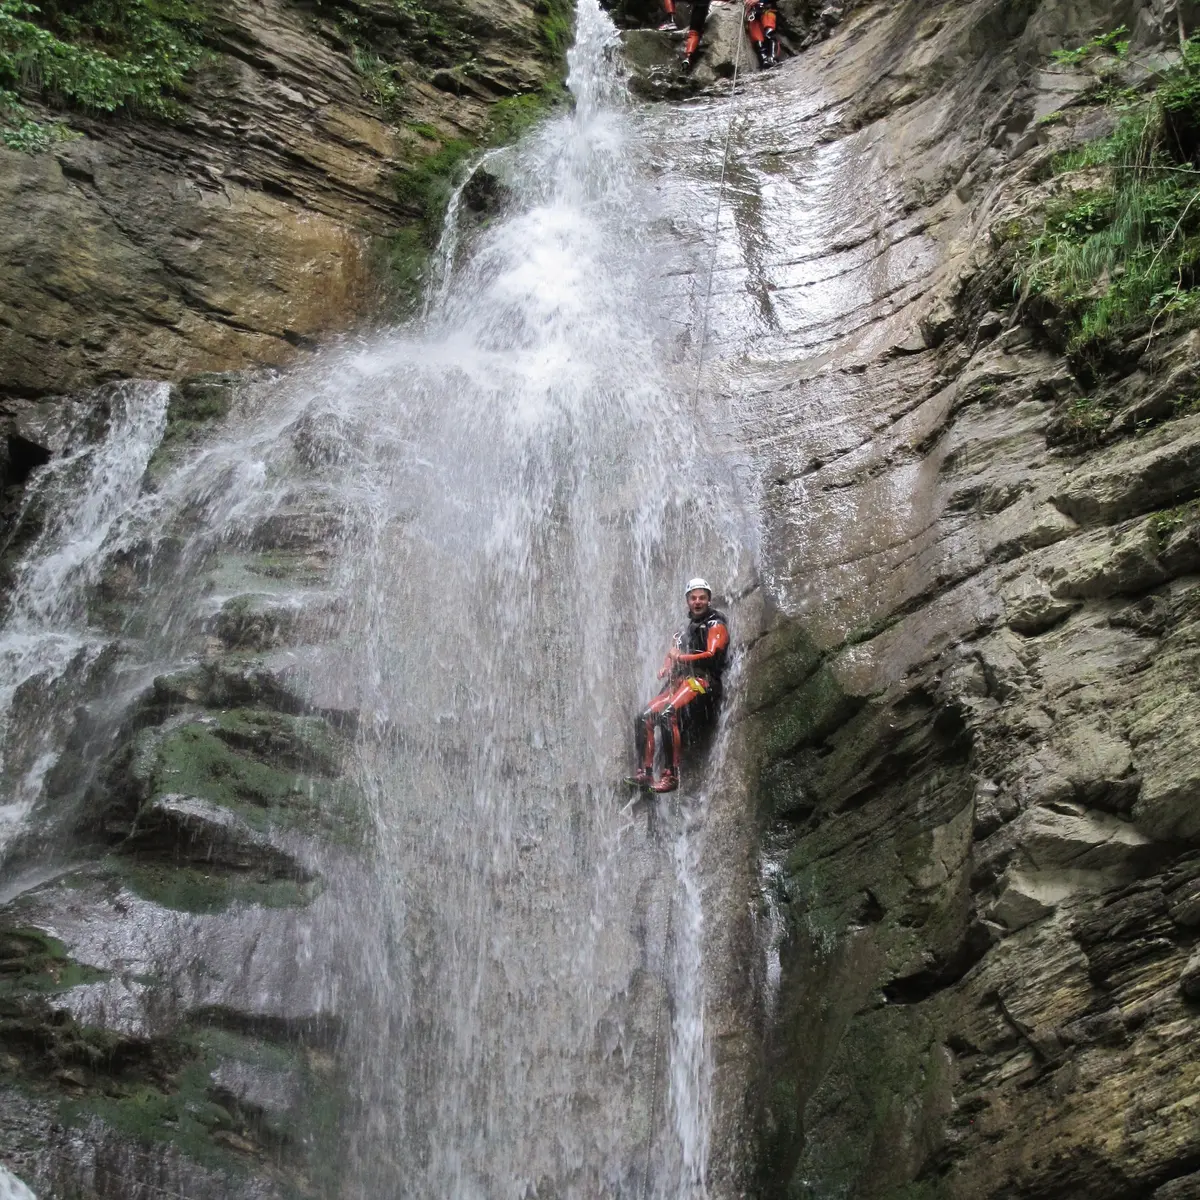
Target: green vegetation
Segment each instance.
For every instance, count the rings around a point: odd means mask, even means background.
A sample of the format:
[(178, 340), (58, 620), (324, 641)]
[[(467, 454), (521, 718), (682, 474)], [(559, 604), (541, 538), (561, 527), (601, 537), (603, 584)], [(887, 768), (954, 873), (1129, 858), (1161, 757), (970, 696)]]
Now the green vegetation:
[(447, 15), (414, 0), (392, 0), (393, 9), (407, 22), (409, 36), (441, 51), (459, 55), (473, 47), (473, 40)]
[[(1111, 136), (1087, 143), (1061, 158), (1054, 169), (1073, 186), (1070, 195), (1047, 208), (1043, 229), (1027, 244), (1020, 282), (1031, 294), (1047, 300), (1066, 317), (1068, 351), (1085, 360), (1102, 358), (1106, 348), (1138, 335), (1149, 337), (1168, 328), (1194, 324), (1200, 311), (1200, 62), (1200, 40), (1187, 42), (1179, 64), (1166, 73), (1152, 92), (1129, 104), (1125, 91), (1108, 98), (1109, 105), (1123, 111)], [(1088, 44), (1123, 52), (1119, 31)]]
[(290, 879), (273, 877), (267, 872), (222, 872), (168, 862), (134, 860), (113, 856), (105, 862), (116, 877), (135, 895), (168, 909), (208, 915), (226, 911), (233, 904), (252, 905), (269, 908), (301, 907), (311, 903), (324, 888), (320, 879), (306, 883)]
[[(445, 139), (435, 127), (422, 123), (412, 123), (407, 127), (422, 138), (440, 143), (439, 147), (417, 160), (396, 177), (397, 199), (420, 215), (426, 248), (435, 244), (440, 231), (446, 208), (455, 187), (461, 181), (464, 165), (481, 148), (467, 139)], [(488, 128), (482, 144), (488, 146), (500, 146), (516, 141), (565, 100), (567, 94), (560, 83), (554, 82), (539, 91), (508, 97), (497, 102), (491, 108)], [(416, 247), (412, 239), (402, 238), (388, 252), (398, 269), (412, 273)]]
[[(168, 118), (177, 115), (187, 73), (203, 59), (203, 10), (191, 0), (0, 0), (0, 84), (6, 88), (0, 99), (5, 110), (6, 139), (37, 140), (37, 133), (26, 128), (31, 122), (16, 97), (17, 91), (37, 95), (51, 105), (110, 113), (126, 107)], [(54, 140), (52, 126), (40, 136)]]
[(407, 93), (403, 72), (397, 64), (388, 62), (374, 53), (355, 46), (353, 52), (353, 62), (360, 79), (364, 95), (378, 106), (386, 115), (393, 116), (399, 113), (401, 104)]
[(400, 202), (413, 210), (422, 220), (427, 242), (431, 247), (436, 240), (445, 210), (464, 163), (474, 152), (475, 148), (471, 142), (463, 139), (448, 139), (435, 151), (422, 158), (396, 177), (396, 193)]
[(1165, 548), (1171, 537), (1176, 531), (1200, 519), (1200, 501), (1192, 501), (1190, 503), (1154, 513), (1148, 519), (1149, 533), (1158, 553)]
[(1078, 65), (1098, 55), (1109, 54), (1119, 58), (1125, 57), (1129, 49), (1128, 30), (1126, 26), (1121, 26), (1111, 32), (1099, 34), (1080, 47), (1073, 49), (1065, 49), (1054, 51), (1051, 57), (1057, 62), (1064, 65)]
[(1061, 440), (1079, 447), (1095, 446), (1100, 444), (1112, 420), (1114, 413), (1110, 405), (1092, 394), (1070, 399), (1061, 412)]
[(574, 9), (571, 0), (535, 0), (535, 10), (539, 19), (539, 32), (548, 57), (556, 60), (564, 59), (571, 43), (573, 32)]
[(68, 955), (65, 947), (60, 941), (35, 928), (0, 929), (0, 998), (21, 992), (52, 993), (64, 991), (81, 984), (108, 979), (108, 973), (79, 964)]
[(17, 93), (9, 89), (0, 88), (0, 141), (10, 149), (28, 153), (42, 153), (56, 143), (73, 139), (79, 135), (60, 122), (43, 122), (33, 118)]
[(144, 779), (151, 798), (173, 793), (192, 795), (233, 810), (254, 829), (265, 830), (273, 826), (319, 832), (338, 841), (355, 842), (361, 831), (362, 815), (351, 801), (347, 789), (319, 775), (328, 765), (327, 732), (319, 721), (273, 714), (254, 714), (289, 730), (274, 741), (264, 725), (251, 723), (240, 710), (190, 722), (166, 733), (150, 728), (137, 736), (135, 773)]
[[(285, 1172), (301, 1171), (301, 1194), (310, 1195), (315, 1182), (321, 1194), (332, 1194), (340, 1160), (338, 1140), (343, 1094), (330, 1066), (321, 1055), (296, 1046), (280, 1045), (215, 1028), (186, 1031), (162, 1048), (173, 1059), (148, 1078), (105, 1079), (103, 1090), (89, 1087), (82, 1096), (62, 1101), (58, 1112), (67, 1127), (83, 1125), (98, 1118), (108, 1126), (143, 1144), (166, 1143), (181, 1150), (191, 1160), (238, 1176), (267, 1152)], [(264, 1111), (214, 1082), (225, 1064), (281, 1080), (281, 1088), (292, 1097), (286, 1108)]]
[(557, 80), (547, 84), (539, 91), (504, 98), (493, 105), (490, 113), (487, 140), (490, 145), (497, 146), (515, 142), (548, 115), (568, 101), (569, 94), (564, 86)]

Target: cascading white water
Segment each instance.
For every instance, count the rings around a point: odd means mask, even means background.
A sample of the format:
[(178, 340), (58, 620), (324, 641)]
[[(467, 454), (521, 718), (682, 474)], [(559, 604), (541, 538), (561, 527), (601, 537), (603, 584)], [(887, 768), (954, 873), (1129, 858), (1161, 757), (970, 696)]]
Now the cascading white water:
[[(649, 696), (672, 626), (683, 618), (681, 582), (701, 570), (736, 595), (744, 569), (741, 518), (732, 472), (691, 404), (694, 362), (676, 378), (653, 297), (667, 254), (650, 236), (656, 214), (624, 88), (615, 29), (594, 0), (581, 0), (569, 78), (575, 109), (545, 124), (511, 154), (509, 210), (457, 254), (467, 261), (442, 281), (419, 325), (334, 353), (255, 393), (213, 441), (165, 478), (140, 529), (185, 530), (190, 542), (172, 581), (159, 590), (150, 658), (159, 663), (186, 648), (195, 620), (247, 586), (235, 562), (267, 520), (298, 511), (325, 527), (332, 561), (322, 587), (279, 586), (270, 599), (307, 607), (306, 642), (287, 656), (311, 703), (361, 714), (351, 778), (369, 804), (372, 834), (365, 860), (332, 881), (319, 916), (334, 925), (312, 941), (339, 951), (313, 968), (345, 1031), (340, 1057), (354, 1100), (344, 1196), (507, 1200), (705, 1196), (712, 1069), (703, 993), (704, 918), (695, 831), (704, 820), (702, 788), (661, 806), (653, 831), (614, 782), (627, 769), (632, 713)], [(442, 258), (453, 266), (457, 233), (449, 231)]]
[[(26, 509), (35, 506), (44, 511), (42, 526), (18, 568), (0, 641), (0, 853), (18, 831), (40, 795), (42, 783), (57, 756), (57, 745), (64, 733), (62, 723), (47, 719), (9, 739), (18, 691), (32, 687), (51, 693), (68, 673), (78, 679), (111, 640), (89, 628), (87, 601), (107, 559), (122, 546), (131, 516), (137, 509), (146, 467), (163, 434), (169, 388), (164, 384), (133, 384), (109, 388), (103, 399), (108, 416), (99, 439), (92, 427), (99, 413), (86, 412), (69, 433), (62, 453), (36, 474), (27, 491)], [(25, 708), (34, 708), (37, 702), (27, 695)]]

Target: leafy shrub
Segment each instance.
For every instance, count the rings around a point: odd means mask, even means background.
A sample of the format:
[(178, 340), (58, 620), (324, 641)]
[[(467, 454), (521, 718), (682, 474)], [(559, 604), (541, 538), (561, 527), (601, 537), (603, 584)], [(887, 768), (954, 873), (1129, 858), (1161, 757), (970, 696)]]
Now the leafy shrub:
[(205, 54), (200, 39), (204, 17), (192, 0), (39, 0), (0, 0), (0, 86), (38, 94), (49, 103), (108, 113), (127, 107), (166, 117), (177, 115), (186, 76)]
[(407, 91), (402, 72), (396, 64), (390, 63), (370, 52), (355, 46), (353, 50), (353, 61), (365, 96), (376, 104), (388, 115), (398, 114)]
[(60, 122), (42, 122), (33, 118), (16, 93), (8, 89), (0, 88), (0, 142), (10, 149), (30, 153), (44, 152), (54, 143), (72, 139), (79, 136)]
[(1064, 65), (1078, 65), (1097, 55), (1109, 53), (1119, 58), (1125, 57), (1129, 49), (1128, 28), (1123, 25), (1110, 32), (1099, 34), (1081, 47), (1073, 49), (1063, 49), (1052, 52), (1052, 58), (1057, 62)]

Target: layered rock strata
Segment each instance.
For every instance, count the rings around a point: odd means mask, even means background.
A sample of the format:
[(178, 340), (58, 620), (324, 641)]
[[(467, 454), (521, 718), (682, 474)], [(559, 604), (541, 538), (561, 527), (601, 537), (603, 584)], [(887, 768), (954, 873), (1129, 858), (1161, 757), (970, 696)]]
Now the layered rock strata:
[[(453, 8), (404, 6), (381, 0), (309, 5), (286, 0), (213, 5), (204, 26), (209, 55), (193, 73), (179, 120), (65, 114), (79, 136), (32, 155), (0, 147), (0, 204), (7, 216), (0, 234), (0, 394), (31, 397), (63, 393), (122, 377), (178, 379), (194, 372), (285, 362), (314, 338), (347, 329), (394, 303), (396, 291), (411, 287), (415, 251), (403, 228), (424, 219), (425, 195), (405, 181), (449, 146), (468, 147), (486, 136), (496, 100), (535, 92), (561, 73), (559, 7), (473, 1)], [(385, 96), (371, 72), (387, 74)]]
[[(302, 490), (240, 537), (205, 549), (189, 568), (182, 559), (187, 526), (154, 531), (111, 558), (87, 600), (96, 637), (63, 672), (35, 674), (20, 688), (5, 730), (5, 789), (15, 797), (32, 771), (42, 790), (25, 836), (6, 845), (6, 875), (0, 910), (0, 1159), (43, 1196), (125, 1197), (141, 1189), (201, 1198), (335, 1195), (347, 1159), (342, 1130), (354, 1097), (334, 1054), (344, 1033), (328, 981), (346, 966), (335, 917), (355, 887), (369, 816), (364, 797), (345, 775), (357, 723), (353, 712), (314, 706), (296, 673), (297, 649), (324, 638), (337, 601), (326, 588), (333, 525), (330, 514)], [(227, 409), (230, 380), (211, 377), (176, 398), (191, 413), (202, 399)], [(182, 417), (151, 468), (152, 478), (192, 450)], [(37, 774), (38, 730), (46, 727), (61, 747), (51, 768)], [(134, 616), (154, 596), (169, 634)], [(295, 430), (298, 459), (314, 453), (315, 430)], [(197, 609), (191, 589), (216, 593)], [(155, 651), (179, 667), (155, 667)]]

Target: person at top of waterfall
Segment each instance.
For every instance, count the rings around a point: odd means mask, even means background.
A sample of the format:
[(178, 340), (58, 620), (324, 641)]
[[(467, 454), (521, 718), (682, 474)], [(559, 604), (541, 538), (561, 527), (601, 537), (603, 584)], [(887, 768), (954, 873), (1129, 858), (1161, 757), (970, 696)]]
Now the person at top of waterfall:
[[(635, 751), (640, 766), (627, 782), (633, 786), (664, 793), (678, 788), (681, 753), (711, 726), (721, 699), (723, 673), (730, 641), (726, 616), (711, 606), (712, 589), (702, 577), (689, 580), (685, 590), (689, 621), (677, 632), (658, 676), (666, 684), (635, 720)], [(664, 768), (655, 778), (656, 729)]]
[(777, 64), (777, 13), (776, 0), (745, 0), (745, 15), (747, 32), (754, 48), (761, 69), (768, 69)]
[(710, 5), (710, 0), (693, 0), (683, 54), (682, 67), (685, 73), (690, 72), (694, 65), (698, 56), (703, 30), (706, 23)]
[[(744, 0), (744, 17), (746, 28), (761, 69), (767, 69), (777, 63), (777, 0)], [(697, 60), (711, 0), (694, 0), (691, 9), (688, 31), (684, 47), (682, 66), (685, 73), (691, 71)], [(675, 0), (663, 0), (667, 18), (659, 28), (665, 30), (675, 29)]]

